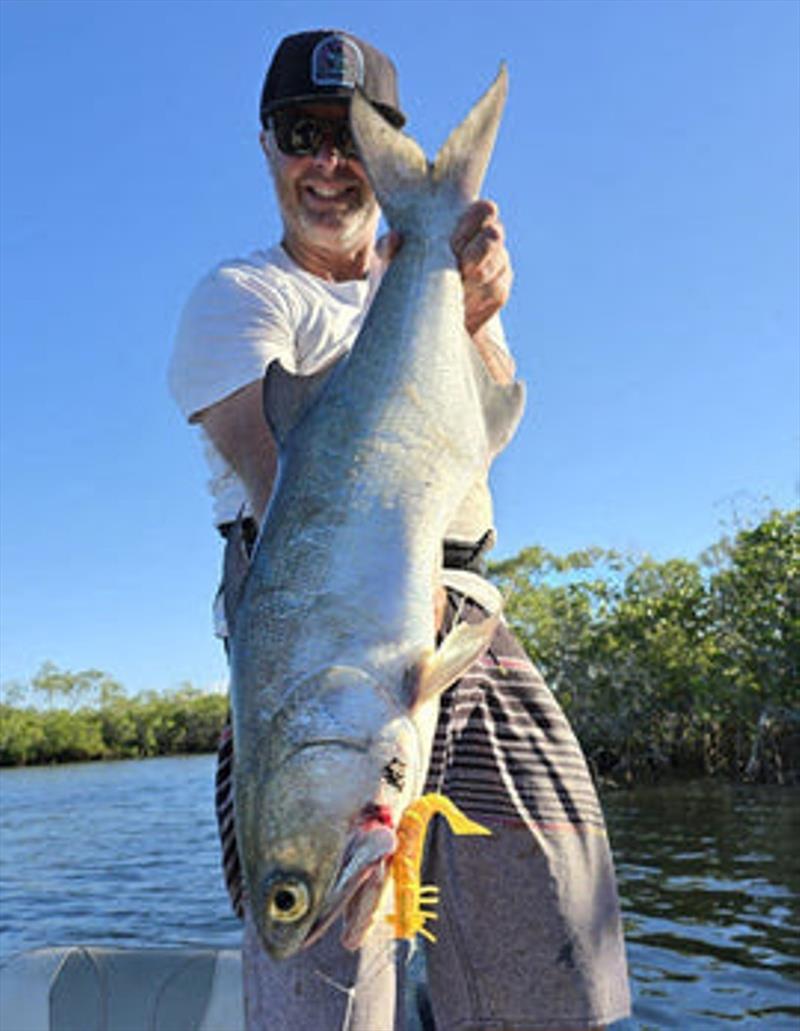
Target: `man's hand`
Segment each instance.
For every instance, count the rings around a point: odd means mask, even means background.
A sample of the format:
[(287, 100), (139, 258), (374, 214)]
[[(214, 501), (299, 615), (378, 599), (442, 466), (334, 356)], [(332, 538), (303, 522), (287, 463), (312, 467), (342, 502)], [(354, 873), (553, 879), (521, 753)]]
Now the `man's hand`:
[(450, 239), (451, 246), (461, 274), (464, 287), (465, 321), (467, 330), (472, 337), (506, 304), (510, 294), (513, 275), (509, 254), (505, 246), (505, 233), (495, 204), (487, 200), (479, 200), (472, 203), (460, 218)]
[[(496, 204), (487, 200), (479, 200), (472, 203), (461, 216), (449, 240), (464, 284), (465, 324), (470, 335), (474, 336), (482, 326), (506, 304), (510, 294), (513, 276), (509, 253), (505, 246), (505, 235)], [(402, 236), (397, 231), (391, 230), (377, 242), (377, 252), (382, 261), (390, 262), (401, 248)]]
[[(487, 323), (506, 303), (510, 294), (513, 276), (509, 253), (505, 246), (505, 233), (495, 204), (487, 200), (477, 200), (469, 206), (459, 219), (449, 241), (461, 274), (464, 291), (465, 325), (493, 378), (502, 383), (509, 383), (514, 377), (514, 363), (509, 353), (494, 342), (485, 328)], [(386, 264), (393, 259), (401, 247), (402, 237), (397, 231), (391, 230), (377, 244), (377, 254)]]

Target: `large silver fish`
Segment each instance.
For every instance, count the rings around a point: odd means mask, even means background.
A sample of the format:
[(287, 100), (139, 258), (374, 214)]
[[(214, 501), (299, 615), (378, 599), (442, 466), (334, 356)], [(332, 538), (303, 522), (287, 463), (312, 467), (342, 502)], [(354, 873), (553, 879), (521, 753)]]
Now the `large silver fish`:
[(449, 138), (431, 165), (416, 142), (391, 127), (357, 94), (351, 102), (351, 123), (365, 168), (390, 225), (404, 236), (349, 356), (326, 374), (299, 379), (272, 365), (265, 378), (265, 411), (280, 446), (279, 478), (232, 622), (231, 684), (235, 742), (235, 803), (237, 838), (251, 911), (264, 945), (275, 958), (289, 956), (316, 940), (342, 911), (345, 915), (343, 943), (354, 948), (364, 939), (379, 900), (401, 812), (422, 791), (440, 694), (480, 655), (491, 639), (498, 613), (476, 626), (460, 625), (436, 648), (433, 601), (445, 532), (470, 486), (487, 473), (492, 458), (511, 436), (525, 404), (522, 384), (500, 386), (490, 378), (464, 328), (463, 290), (448, 239), (461, 212), (478, 194), (495, 139), (507, 88), (504, 68), (493, 85)]

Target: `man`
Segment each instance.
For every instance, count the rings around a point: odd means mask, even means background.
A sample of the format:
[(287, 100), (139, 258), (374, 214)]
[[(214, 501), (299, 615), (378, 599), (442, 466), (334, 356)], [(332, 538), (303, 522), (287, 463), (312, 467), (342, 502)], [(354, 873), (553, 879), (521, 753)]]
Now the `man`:
[[(580, 749), (554, 699), (506, 627), (501, 625), (486, 657), (444, 694), (426, 789), (442, 791), (494, 833), (490, 851), (435, 827), (428, 852), (428, 880), (442, 887), (437, 943), (428, 954), (428, 977), (437, 1028), (585, 1028), (604, 1024), (628, 1012), (627, 981), (614, 879), (602, 816)], [(243, 505), (250, 544), (270, 499), (276, 467), (276, 448), (262, 414), (261, 381), (266, 366), (277, 357), (289, 371), (308, 375), (351, 347), (387, 264), (403, 241), (392, 235), (375, 243), (380, 212), (349, 133), (348, 102), (356, 85), (389, 123), (402, 126), (394, 67), (385, 55), (349, 34), (328, 30), (295, 34), (282, 41), (268, 70), (261, 98), (262, 145), (273, 180), (283, 222), (282, 244), (246, 259), (224, 263), (198, 285), (183, 314), (170, 373), (173, 392), (189, 420), (200, 425), (212, 466), (216, 523), (227, 538)], [(242, 898), (229, 789), (232, 750), (229, 734), (221, 746), (217, 798), (227, 880), (235, 907), (245, 918), (245, 991), (248, 1027), (302, 1031), (392, 1031), (403, 1027), (402, 1006), (394, 1007), (395, 950), (376, 932), (357, 956), (344, 952), (335, 930), (291, 960), (274, 963), (259, 947)], [(498, 316), (510, 293), (512, 272), (496, 207), (488, 201), (471, 204), (454, 229), (451, 244), (463, 280), (466, 330), (494, 379), (509, 383), (514, 369)], [(493, 589), (481, 576), (482, 556), (494, 539), (489, 488), (481, 483), (458, 514), (444, 542), (443, 590), (437, 600), (440, 627), (457, 619), (477, 620)], [(236, 563), (226, 560), (227, 580)]]

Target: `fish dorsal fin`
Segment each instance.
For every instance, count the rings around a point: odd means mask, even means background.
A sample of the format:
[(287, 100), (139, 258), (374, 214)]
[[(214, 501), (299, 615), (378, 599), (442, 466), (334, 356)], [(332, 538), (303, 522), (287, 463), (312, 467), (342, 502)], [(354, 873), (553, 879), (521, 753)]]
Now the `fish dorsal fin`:
[(315, 403), (333, 371), (344, 356), (338, 356), (322, 368), (311, 375), (300, 375), (288, 372), (276, 359), (268, 366), (263, 383), (263, 403), (265, 418), (278, 444), (282, 447), (291, 432)]
[(409, 709), (412, 713), (437, 696), (464, 674), (488, 647), (494, 634), (500, 618), (500, 611), (496, 610), (487, 614), (485, 619), (476, 624), (463, 622), (451, 629), (438, 648), (421, 659), (407, 674), (406, 685)]
[(433, 164), (428, 162), (423, 151), (414, 140), (389, 124), (357, 90), (353, 97), (350, 110), (351, 128), (366, 171), (381, 207), (392, 227), (402, 231), (421, 218), (430, 218), (430, 206), (420, 205), (420, 193), (426, 191), (432, 200), (448, 207), (464, 205), (477, 197), (492, 151), (507, 91), (507, 72), (504, 64), (494, 83), (445, 142)]

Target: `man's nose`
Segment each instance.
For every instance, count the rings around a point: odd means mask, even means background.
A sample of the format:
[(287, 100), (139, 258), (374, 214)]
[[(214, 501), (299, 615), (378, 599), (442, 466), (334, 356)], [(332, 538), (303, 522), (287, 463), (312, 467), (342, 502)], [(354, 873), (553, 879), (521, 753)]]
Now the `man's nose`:
[(318, 148), (314, 157), (315, 162), (325, 167), (336, 166), (339, 162), (343, 163), (346, 159), (342, 153), (330, 137), (326, 137)]

